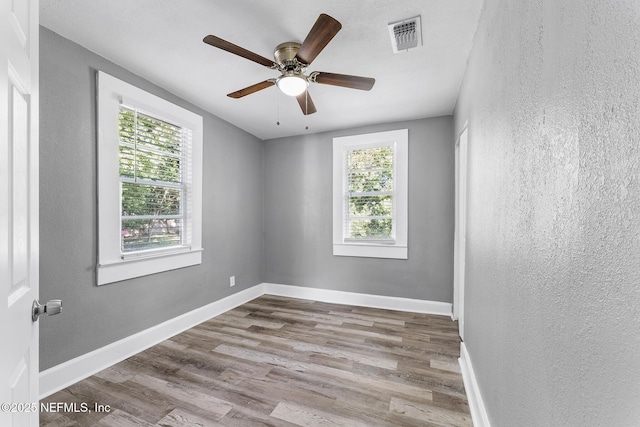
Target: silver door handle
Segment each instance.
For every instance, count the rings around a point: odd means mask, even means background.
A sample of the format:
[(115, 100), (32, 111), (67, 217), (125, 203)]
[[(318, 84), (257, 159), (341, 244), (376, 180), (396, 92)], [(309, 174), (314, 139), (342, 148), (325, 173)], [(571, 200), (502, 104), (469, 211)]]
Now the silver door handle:
[(51, 300), (46, 303), (42, 305), (37, 301), (39, 300), (34, 300), (32, 306), (32, 320), (33, 322), (37, 321), (40, 315), (45, 313), (50, 316), (58, 314), (62, 311), (62, 300)]

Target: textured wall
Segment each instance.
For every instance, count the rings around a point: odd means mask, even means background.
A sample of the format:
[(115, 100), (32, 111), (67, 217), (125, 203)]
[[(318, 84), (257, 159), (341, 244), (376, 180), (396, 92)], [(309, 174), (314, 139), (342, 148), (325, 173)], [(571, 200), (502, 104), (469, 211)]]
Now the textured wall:
[[(275, 283), (446, 302), (452, 302), (454, 197), (454, 157), (451, 116), (436, 118), (385, 124), (360, 128), (270, 140), (265, 142), (265, 201), (266, 281)], [(332, 256), (332, 141), (334, 137), (383, 131), (409, 128), (409, 260), (399, 260)]]
[[(40, 204), (41, 300), (59, 298), (63, 300), (64, 313), (41, 322), (40, 366), (45, 369), (113, 342), (263, 281), (262, 192), (262, 141), (199, 109), (46, 29), (41, 27), (40, 40), (41, 65), (40, 78), (40, 142)], [(204, 119), (203, 260), (201, 265), (97, 287), (95, 277), (97, 245), (95, 95), (95, 72), (99, 69), (202, 115)], [(229, 288), (230, 275), (236, 275), (236, 287)]]
[(465, 302), (466, 342), (492, 426), (640, 426), (640, 184), (640, 3), (635, 0), (602, 0), (528, 1), (486, 0), (455, 114), (456, 136), (468, 119), (469, 137), (469, 184), (466, 297)]

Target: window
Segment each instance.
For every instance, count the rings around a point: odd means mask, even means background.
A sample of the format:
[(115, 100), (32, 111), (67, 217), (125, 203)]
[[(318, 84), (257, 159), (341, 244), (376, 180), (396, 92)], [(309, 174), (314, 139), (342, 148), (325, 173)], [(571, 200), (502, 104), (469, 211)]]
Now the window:
[(121, 105), (119, 115), (119, 167), (121, 191), (121, 253), (126, 254), (163, 248), (187, 246), (191, 242), (187, 220), (191, 211), (189, 202), (191, 198), (190, 166), (191, 131), (177, 125), (169, 123), (139, 112), (136, 108)]
[(394, 173), (394, 151), (392, 146), (385, 145), (376, 147), (352, 149), (345, 151), (345, 165), (344, 180), (345, 196), (343, 225), (345, 226), (344, 235), (346, 241), (361, 242), (380, 242), (391, 243), (395, 241), (393, 233)]
[(201, 263), (202, 149), (202, 117), (99, 71), (98, 75), (99, 237), (99, 259), (97, 272), (99, 285), (197, 264)]
[(333, 138), (333, 255), (407, 259), (408, 255), (407, 245), (408, 130), (401, 130), (354, 136)]

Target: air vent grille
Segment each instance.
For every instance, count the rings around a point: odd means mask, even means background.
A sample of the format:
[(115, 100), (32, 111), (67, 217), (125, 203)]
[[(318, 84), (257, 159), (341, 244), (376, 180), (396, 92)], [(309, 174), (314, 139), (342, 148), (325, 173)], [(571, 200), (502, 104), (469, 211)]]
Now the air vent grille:
[(421, 31), (420, 16), (415, 17), (389, 24), (389, 31), (391, 39), (393, 51), (396, 53), (401, 51), (405, 51), (416, 48), (422, 45), (422, 36)]

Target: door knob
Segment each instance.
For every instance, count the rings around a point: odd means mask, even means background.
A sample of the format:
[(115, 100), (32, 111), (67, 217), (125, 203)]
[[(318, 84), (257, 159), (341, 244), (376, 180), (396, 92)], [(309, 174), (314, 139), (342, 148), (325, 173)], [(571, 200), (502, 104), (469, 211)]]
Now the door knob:
[(42, 305), (37, 301), (39, 300), (34, 300), (32, 306), (32, 320), (33, 322), (37, 321), (40, 315), (45, 313), (50, 316), (58, 314), (62, 311), (62, 300), (51, 300), (46, 303)]

